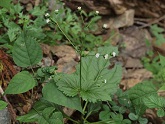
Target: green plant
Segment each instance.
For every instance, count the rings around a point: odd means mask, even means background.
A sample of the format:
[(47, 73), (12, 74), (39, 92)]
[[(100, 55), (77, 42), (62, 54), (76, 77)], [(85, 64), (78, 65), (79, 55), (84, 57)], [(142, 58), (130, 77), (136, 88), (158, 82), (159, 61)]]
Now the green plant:
[[(9, 94), (17, 94), (26, 92), (32, 89), (40, 83), (47, 82), (43, 88), (42, 92), (43, 96), (41, 100), (37, 101), (30, 112), (26, 115), (18, 117), (17, 119), (22, 122), (32, 122), (37, 121), (41, 124), (52, 123), (58, 124), (63, 123), (63, 117), (67, 118), (75, 123), (89, 123), (88, 119), (93, 113), (97, 112), (102, 108), (96, 109), (93, 105), (102, 103), (102, 101), (112, 101), (112, 95), (117, 91), (119, 82), (120, 82), (122, 69), (120, 64), (115, 64), (114, 68), (108, 69), (109, 64), (109, 59), (116, 56), (118, 53), (117, 47), (108, 46), (106, 47), (100, 47), (95, 51), (90, 51), (87, 55), (82, 51), (91, 49), (97, 46), (98, 42), (97, 41), (101, 42), (101, 39), (91, 34), (91, 32), (94, 28), (96, 22), (100, 17), (95, 13), (89, 13), (89, 16), (82, 10), (80, 11), (80, 15), (82, 19), (81, 23), (77, 22), (78, 18), (75, 14), (71, 14), (71, 12), (68, 8), (64, 14), (69, 14), (63, 19), (57, 17), (61, 16), (60, 14), (60, 10), (52, 16), (47, 15), (52, 23), (50, 23), (50, 27), (57, 30), (57, 37), (61, 36), (61, 40), (62, 39), (66, 38), (69, 42), (75, 49), (80, 55), (80, 63), (76, 67), (76, 72), (72, 74), (55, 73), (56, 67), (46, 67), (38, 69), (37, 73), (33, 70), (33, 66), (40, 62), (42, 58), (42, 51), (38, 42), (38, 40), (44, 39), (48, 36), (47, 34), (42, 36), (43, 32), (41, 27), (44, 24), (41, 20), (43, 19), (43, 14), (39, 11), (45, 12), (45, 8), (36, 8), (30, 12), (32, 15), (38, 17), (34, 20), (30, 19), (27, 15), (21, 14), (22, 8), (19, 4), (14, 6), (16, 8), (20, 11), (12, 11), (15, 9), (11, 9), (11, 12), (9, 16), (5, 16), (9, 9), (3, 8), (2, 11), (2, 16), (3, 24), (2, 29), (8, 28), (6, 33), (5, 31), (1, 38), (3, 39), (2, 46), (5, 46), (11, 50), (12, 56), (14, 61), (17, 66), (22, 67), (22, 71), (15, 75), (9, 83), (8, 87), (5, 91), (4, 95)], [(68, 107), (77, 110), (81, 113), (82, 117), (80, 119), (74, 120), (66, 115), (62, 110), (62, 106)], [(16, 19), (18, 15), (19, 19), (17, 24), (13, 18), (14, 17)], [(26, 68), (31, 68), (32, 74), (28, 72)], [(2, 100), (3, 109), (6, 105)], [(106, 123), (104, 119), (99, 123)], [(91, 18), (87, 21), (87, 17)], [(3, 21), (4, 17), (7, 21)], [(39, 23), (39, 19), (41, 22), (43, 23)], [(45, 21), (49, 22), (49, 20)]]
[[(113, 47), (109, 46), (111, 47), (107, 47), (99, 48), (97, 52), (99, 52), (100, 54), (99, 58), (95, 57), (95, 52), (91, 52), (86, 56), (81, 58), (81, 62), (77, 66), (76, 72), (72, 74), (60, 74), (54, 73), (54, 75), (52, 75), (52, 79), (43, 87), (43, 99), (51, 103), (58, 105), (60, 105), (75, 109), (81, 112), (84, 117), (84, 118), (83, 122), (87, 122), (86, 114), (89, 117), (92, 111), (86, 111), (89, 103), (96, 103), (100, 101), (111, 101), (111, 96), (115, 93), (118, 88), (118, 83), (120, 82), (121, 76), (121, 66), (117, 64), (113, 69), (109, 70), (108, 71), (109, 59), (110, 58), (114, 56), (111, 56), (112, 51), (117, 53), (117, 48)], [(8, 88), (5, 93), (10, 93), (15, 90), (18, 92), (17, 88), (12, 87), (12, 86), (17, 84), (10, 83)], [(24, 119), (27, 121), (25, 118), (30, 119), (26, 117), (30, 115), (26, 115), (17, 119), (21, 120)], [(53, 107), (56, 111), (60, 107), (50, 106)], [(20, 91), (21, 89), (25, 91), (25, 87), (20, 87)], [(108, 58), (104, 58), (105, 55), (108, 55)], [(44, 116), (44, 111), (42, 111), (42, 116)], [(38, 120), (38, 116), (33, 117)], [(34, 114), (38, 113), (37, 110)], [(77, 121), (76, 123), (81, 123)], [(48, 110), (49, 114), (51, 113)], [(62, 113), (62, 109), (60, 112)], [(51, 95), (54, 94), (53, 96)]]
[[(68, 8), (62, 8), (53, 12), (44, 14), (48, 11), (46, 7), (40, 6), (36, 7), (25, 15), (21, 12), (23, 8), (20, 4), (15, 5), (9, 10), (10, 3), (8, 0), (4, 5), (0, 4), (3, 7), (0, 11), (1, 15), (0, 19), (2, 32), (1, 37), (1, 46), (8, 48), (12, 54), (13, 60), (17, 66), (21, 67), (21, 71), (13, 77), (3, 95), (10, 94), (20, 94), (32, 90), (33, 94), (33, 88), (43, 83), (42, 94), (43, 96), (39, 100), (35, 102), (31, 110), (26, 114), (16, 118), (21, 122), (37, 122), (40, 124), (64, 124), (63, 119), (65, 118), (71, 121), (75, 124), (129, 124), (133, 123), (148, 124), (148, 119), (143, 117), (144, 113), (147, 108), (157, 108), (157, 114), (160, 118), (165, 115), (165, 99), (157, 94), (157, 92), (165, 90), (163, 82), (165, 80), (164, 75), (164, 64), (165, 58), (161, 55), (153, 61), (152, 65), (156, 64), (151, 70), (156, 75), (153, 80), (145, 81), (138, 84), (124, 93), (118, 86), (122, 77), (122, 68), (120, 63), (111, 64), (111, 59), (117, 55), (118, 55), (118, 48), (110, 45), (106, 46), (102, 46), (104, 44), (99, 36), (93, 35), (93, 31), (96, 31), (97, 27), (96, 22), (101, 18), (98, 15), (98, 11), (87, 14), (79, 6), (76, 12), (79, 16), (74, 13)], [(72, 45), (80, 56), (80, 61), (76, 68), (76, 72), (69, 74), (56, 72), (57, 66), (45, 67), (38, 67), (38, 70), (33, 70), (33, 66), (37, 65), (42, 59), (42, 51), (39, 43), (42, 42), (53, 44), (54, 40), (59, 40), (71, 45)], [(77, 111), (80, 116), (79, 118), (70, 117), (63, 112), (64, 107), (72, 108)], [(0, 99), (0, 110), (6, 107), (8, 104)], [(153, 32), (157, 38), (161, 30), (157, 27), (153, 27), (159, 33)], [(162, 83), (158, 86), (153, 83), (155, 80)], [(95, 120), (91, 120), (92, 117), (97, 115), (99, 117)], [(49, 29), (45, 31), (44, 27), (49, 27)], [(29, 14), (33, 17), (31, 18), (27, 15)], [(89, 50), (89, 52), (84, 52), (85, 50)], [(152, 66), (146, 64), (149, 68)], [(149, 61), (146, 58), (146, 63)], [(160, 61), (157, 65), (157, 63), (160, 58)], [(32, 73), (29, 72), (29, 67)], [(0, 65), (0, 71), (2, 70)]]
[[(165, 63), (164, 65), (165, 59), (165, 57), (160, 54), (158, 56), (154, 55), (154, 53), (153, 51), (149, 51), (146, 58), (145, 56), (142, 60), (144, 64), (144, 67), (153, 73), (153, 79), (148, 80), (136, 85), (132, 88), (124, 93), (125, 95), (123, 96), (128, 96), (128, 97), (131, 101), (136, 111), (141, 109), (137, 108), (140, 106), (141, 106), (142, 114), (140, 111), (141, 115), (142, 115), (148, 107), (149, 108), (153, 109), (155, 108), (157, 109), (157, 113), (158, 117), (162, 117), (165, 116), (164, 110), (165, 110), (164, 98), (163, 97), (158, 95), (160, 93), (164, 91), (165, 89), (164, 83), (165, 79), (164, 77), (165, 73), (164, 69)], [(158, 45), (161, 45), (164, 41), (165, 39), (161, 33), (163, 32), (163, 29), (158, 27), (157, 25), (153, 25), (152, 27), (151, 25), (151, 31), (156, 38), (156, 42), (154, 42)], [(138, 120), (139, 118), (139, 114), (132, 114), (130, 113), (132, 118), (134, 118), (134, 120)], [(146, 45), (150, 45), (152, 44), (148, 44)]]
[(0, 101), (0, 110), (3, 110), (5, 107), (6, 109), (7, 103), (1, 100)]
[[(61, 44), (62, 43), (69, 44), (71, 43), (66, 40), (66, 38), (63, 33), (59, 30), (58, 26), (54, 26), (54, 24), (47, 25), (45, 19), (45, 12), (48, 12), (48, 7), (44, 4), (44, 0), (43, 3), (38, 6), (35, 6), (34, 9), (30, 10), (31, 11), (22, 12), (23, 8), (19, 3), (15, 5), (14, 4), (3, 3), (0, 4), (0, 5), (4, 8), (0, 9), (1, 16), (0, 17), (1, 26), (0, 24), (1, 31), (0, 42), (0, 46), (3, 47), (7, 48), (11, 50), (15, 41), (16, 40), (17, 40), (21, 30), (28, 30), (29, 34), (26, 34), (30, 37), (34, 37), (38, 41), (41, 43), (45, 43), (53, 45), (58, 43), (59, 40)], [(52, 12), (51, 11), (51, 15), (52, 19), (56, 19), (56, 20), (63, 30), (73, 42), (75, 46), (80, 46), (80, 43), (83, 50), (91, 50), (96, 47), (101, 46), (106, 43), (109, 43), (107, 42), (103, 43), (101, 37), (99, 36), (95, 36), (94, 34), (97, 30), (97, 26), (96, 22), (101, 18), (97, 13), (91, 11), (88, 15), (84, 10), (79, 10), (75, 12), (73, 12), (68, 8), (63, 6), (61, 2), (57, 2), (58, 5), (62, 7)], [(11, 7), (9, 9), (9, 6), (13, 6)], [(83, 40), (83, 44), (81, 43)]]
[[(75, 46), (81, 47), (81, 49), (86, 50), (91, 50), (96, 47), (99, 46), (103, 45), (102, 39), (100, 36), (96, 36), (93, 34), (96, 30), (97, 32), (97, 26), (96, 22), (101, 18), (96, 12), (91, 12), (88, 14), (84, 11), (81, 9), (77, 10), (76, 13), (73, 13), (70, 9), (66, 8), (66, 9), (61, 8), (61, 9), (56, 10), (49, 15), (47, 15), (48, 19), (47, 18), (47, 22), (49, 19), (56, 23), (57, 25), (53, 26), (55, 25), (50, 24), (50, 27), (55, 30), (56, 30), (55, 40), (61, 40), (66, 42), (66, 44), (70, 43), (68, 40), (68, 38), (73, 42)], [(58, 26), (59, 24), (61, 29), (59, 29), (59, 26)], [(67, 39), (66, 36), (65, 37), (64, 34), (68, 37)], [(63, 32), (61, 32), (61, 30), (62, 28)], [(80, 17), (76, 16), (79, 15)], [(48, 18), (50, 17), (51, 15), (51, 18)], [(50, 31), (46, 32), (49, 33), (49, 32)], [(83, 40), (83, 44), (82, 42)]]
[(162, 33), (164, 32), (164, 29), (159, 27), (155, 24), (156, 25), (153, 25), (149, 28), (151, 28), (151, 32), (152, 32), (156, 39), (156, 44), (158, 45), (162, 45), (160, 44), (164, 43), (165, 39)]
[[(10, 4), (13, 6), (9, 8), (7, 7), (1, 8), (0, 11), (1, 14), (0, 19), (1, 24), (0, 26), (1, 30), (0, 43), (0, 47), (4, 47), (9, 49), (8, 53), (9, 52), (11, 52), (14, 44), (16, 41), (21, 40), (21, 34), (23, 38), (24, 37), (23, 34), (24, 31), (24, 35), (30, 37), (34, 38), (36, 41), (40, 41), (44, 39), (45, 36), (44, 31), (42, 28), (46, 23), (44, 19), (44, 14), (46, 10), (46, 8), (44, 7), (38, 7), (38, 13), (33, 11), (29, 12), (25, 14), (21, 11), (23, 11), (23, 8), (19, 3), (15, 5), (14, 4)], [(41, 11), (39, 14), (39, 10), (42, 10), (42, 14)], [(34, 18), (36, 19), (33, 19)]]
[[(145, 68), (150, 71), (155, 75), (157, 75), (159, 73), (159, 69), (160, 71), (162, 67), (159, 60), (161, 57), (162, 56), (155, 56), (155, 53), (151, 50), (149, 51), (148, 52), (146, 57), (143, 57), (142, 61), (144, 65)], [(163, 44), (161, 43), (164, 43), (165, 39), (162, 33), (164, 30), (164, 29), (159, 27), (156, 25), (152, 25), (150, 28), (152, 33), (154, 36), (156, 40), (154, 43), (159, 46)], [(151, 42), (150, 42), (147, 40), (146, 39), (146, 44), (148, 47), (152, 47)]]

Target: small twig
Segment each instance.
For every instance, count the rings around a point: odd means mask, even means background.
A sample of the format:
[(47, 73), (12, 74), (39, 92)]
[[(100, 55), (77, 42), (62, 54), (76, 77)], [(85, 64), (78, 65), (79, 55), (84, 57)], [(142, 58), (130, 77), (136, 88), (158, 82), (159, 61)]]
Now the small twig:
[(135, 21), (139, 21), (146, 22), (150, 22), (154, 20), (152, 19), (140, 18), (134, 18)]
[(139, 21), (137, 21), (133, 22), (139, 25), (143, 25), (142, 26), (146, 25), (146, 23)]
[(162, 20), (165, 19), (165, 15), (161, 17), (155, 20), (154, 20), (151, 22), (140, 27), (139, 26), (140, 29), (151, 26), (153, 24), (157, 23)]
[(8, 100), (6, 96), (7, 95), (3, 95), (4, 93), (4, 92), (1, 86), (0, 87), (0, 93), (3, 97), (4, 101), (8, 103), (8, 109), (10, 113), (11, 117), (14, 122), (17, 122), (16, 118), (16, 114), (12, 106)]

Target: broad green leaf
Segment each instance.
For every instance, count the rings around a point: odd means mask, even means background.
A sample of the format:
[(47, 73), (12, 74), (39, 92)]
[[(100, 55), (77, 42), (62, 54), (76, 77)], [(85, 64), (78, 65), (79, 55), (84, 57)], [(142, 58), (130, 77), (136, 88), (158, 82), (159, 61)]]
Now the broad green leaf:
[[(76, 68), (77, 69), (76, 73), (70, 74), (65, 74), (61, 77), (63, 78), (58, 79), (58, 77), (55, 77), (55, 81), (58, 87), (58, 89), (68, 96), (73, 96), (71, 97), (78, 95), (79, 93), (83, 100), (93, 102), (100, 101), (104, 101), (111, 100), (111, 95), (112, 95), (117, 91), (119, 82), (120, 82), (122, 73), (122, 69), (120, 64), (116, 64), (113, 68), (109, 70), (108, 68), (109, 64), (110, 66), (109, 59), (113, 57), (111, 56), (112, 52), (118, 53), (117, 49), (118, 48), (114, 47), (109, 46), (111, 47), (102, 47), (98, 49), (98, 53), (100, 54), (100, 58), (95, 57), (96, 52), (91, 52), (88, 56), (84, 57), (82, 57), (81, 62)], [(106, 60), (104, 57), (107, 53), (108, 58)], [(81, 64), (81, 72), (80, 71), (80, 66)], [(81, 78), (80, 75), (80, 73), (81, 74)]]
[(157, 90), (155, 86), (154, 86), (152, 82), (148, 81), (143, 81), (143, 82), (136, 85), (132, 88), (123, 93), (123, 97), (122, 95), (123, 99), (124, 97), (129, 99), (131, 101), (131, 105), (133, 108), (134, 111), (135, 109), (134, 113), (139, 116), (142, 116), (147, 108), (144, 103), (144, 99), (152, 95), (157, 94)]
[[(18, 14), (21, 13), (21, 12), (23, 8), (24, 7), (20, 5), (20, 3), (15, 4), (17, 5), (11, 6), (14, 8), (10, 8), (14, 10), (14, 12)], [(10, 9), (10, 11), (11, 11), (11, 10)]]
[(8, 9), (11, 7), (11, 1), (13, 0), (0, 0), (0, 6)]
[(38, 120), (39, 120), (38, 123), (41, 124), (63, 124), (63, 116), (61, 112), (55, 112), (55, 108), (53, 107), (47, 107), (49, 108), (45, 108), (42, 112)]
[(101, 111), (99, 114), (99, 119), (102, 120), (106, 120), (110, 119), (110, 111)]
[(50, 120), (51, 118), (50, 123), (53, 124), (54, 121), (54, 124), (63, 124), (63, 116), (61, 112), (56, 112), (54, 114), (53, 112), (52, 118), (51, 116)]
[(38, 6), (35, 6), (34, 9), (33, 9), (30, 11), (32, 15), (37, 16), (43, 16), (44, 15), (46, 11), (46, 7), (43, 6), (42, 8)]
[(89, 103), (87, 107), (87, 111), (88, 109), (87, 114), (88, 115), (90, 115), (98, 112), (101, 108), (102, 102), (98, 102), (96, 103)]
[(15, 28), (11, 27), (13, 28), (9, 28), (7, 33), (11, 43), (13, 41), (17, 38), (17, 36), (19, 33), (20, 28)]
[(3, 110), (5, 107), (6, 109), (7, 103), (1, 100), (0, 101), (0, 110)]
[(39, 115), (35, 110), (30, 110), (30, 112), (28, 112), (28, 114), (22, 116), (18, 116), (17, 119), (18, 121), (23, 122), (34, 122), (38, 121)]
[(157, 33), (161, 33), (165, 30), (162, 28), (158, 27), (158, 25), (154, 24), (156, 25), (152, 25), (151, 28), (151, 30), (154, 34), (156, 32)]
[(42, 111), (46, 108), (51, 107), (51, 104), (48, 103), (44, 101), (40, 100), (41, 101), (37, 101), (34, 105), (32, 109), (26, 114), (22, 116), (18, 116), (17, 119), (18, 120), (21, 122), (34, 122), (38, 121), (38, 120), (40, 116), (41, 114), (42, 116)]
[(135, 111), (135, 114), (139, 116), (142, 116), (145, 112), (147, 108), (144, 103), (142, 103), (137, 105), (133, 104), (133, 106), (132, 106)]
[(56, 85), (53, 81), (52, 79), (48, 84), (45, 85), (42, 91), (43, 93), (43, 98), (48, 101), (51, 102), (52, 102), (59, 105), (65, 106), (69, 108), (75, 109), (81, 112), (82, 112), (81, 102), (79, 97), (78, 96), (72, 97), (68, 97), (59, 90), (58, 90)]
[(134, 121), (138, 120), (138, 115), (133, 114), (135, 113), (131, 113), (128, 115), (130, 119)]
[(137, 105), (144, 104), (143, 101), (144, 99), (152, 95), (157, 94), (157, 90), (156, 87), (151, 83), (153, 82), (147, 81), (143, 81), (143, 82), (136, 85), (130, 89), (125, 92), (124, 91), (123, 97), (128, 97), (128, 99), (130, 99), (133, 104)]
[(165, 39), (162, 33), (164, 30), (164, 29), (157, 26), (158, 25), (155, 25), (151, 26), (151, 31), (156, 38), (156, 44), (159, 45), (160, 45), (165, 42)]
[(120, 107), (119, 109), (119, 113), (123, 114), (124, 113), (126, 112), (126, 108), (124, 107)]
[(55, 111), (55, 108), (53, 107), (49, 107), (45, 108), (42, 112), (42, 116), (44, 116), (44, 118), (48, 119), (51, 114)]
[(157, 112), (158, 117), (162, 117), (165, 116), (165, 111), (162, 109), (158, 109)]
[(152, 95), (143, 99), (143, 100), (145, 104), (148, 108), (163, 108), (165, 105), (165, 99), (164, 98), (159, 96), (156, 94), (154, 95)]
[(112, 106), (112, 110), (115, 111), (119, 111), (119, 109), (120, 107), (116, 105), (114, 106)]
[(148, 122), (147, 118), (142, 118), (140, 117), (138, 121), (139, 121), (140, 124), (147, 124)]
[(162, 67), (164, 67), (165, 65), (165, 57), (160, 54), (159, 53), (160, 62)]
[(129, 119), (125, 119), (121, 122), (123, 122), (123, 124), (131, 124), (131, 121)]
[(20, 72), (13, 77), (9, 83), (9, 84), (6, 90), (5, 89), (5, 94), (17, 94), (26, 92), (31, 89), (36, 85), (36, 82), (33, 77), (30, 73), (26, 71), (21, 71), (23, 72)]
[(156, 44), (158, 45), (162, 45), (165, 41), (164, 35), (162, 34), (158, 34), (156, 37)]
[(26, 33), (22, 33), (22, 35), (15, 41), (14, 46), (12, 51), (13, 57), (14, 62), (19, 66), (24, 67), (26, 67), (34, 65), (41, 61), (42, 57), (42, 50), (40, 46), (34, 38), (26, 36)]
[(158, 93), (161, 93), (165, 91), (165, 84), (164, 82), (163, 87), (162, 85), (158, 91)]
[[(165, 67), (161, 67), (159, 70), (158, 74), (155, 76), (155, 79), (159, 82), (164, 82), (165, 80)], [(164, 87), (163, 85), (159, 90), (159, 91), (164, 89), (162, 88)]]
[(114, 122), (122, 122), (123, 118), (123, 115), (122, 114), (118, 114), (111, 112), (110, 114), (113, 119), (114, 120), (116, 121)]
[[(28, 112), (29, 113), (22, 116), (17, 117), (17, 121), (18, 120), (21, 122), (38, 122), (40, 118), (43, 118), (42, 114), (43, 116), (43, 112), (44, 113), (51, 108), (51, 110), (54, 110), (54, 107), (51, 106), (53, 106), (52, 103), (46, 102), (48, 101), (41, 100), (39, 101), (37, 101), (32, 108), (32, 109)], [(47, 115), (46, 116), (50, 114), (52, 113), (47, 113)]]

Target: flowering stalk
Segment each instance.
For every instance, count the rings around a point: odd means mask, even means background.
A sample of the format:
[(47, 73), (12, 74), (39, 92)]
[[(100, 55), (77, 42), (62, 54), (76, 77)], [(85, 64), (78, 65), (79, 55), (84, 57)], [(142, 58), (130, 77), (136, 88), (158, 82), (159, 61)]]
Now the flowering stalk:
[(49, 18), (53, 21), (51, 22), (54, 22), (63, 34), (70, 43), (75, 49), (77, 53), (80, 53), (80, 49), (79, 51), (77, 48), (72, 42), (68, 36), (62, 29), (56, 20), (54, 20), (51, 18)]
[[(87, 29), (93, 21), (91, 20), (86, 27)], [(96, 11), (96, 15), (100, 14), (99, 13), (99, 11)]]

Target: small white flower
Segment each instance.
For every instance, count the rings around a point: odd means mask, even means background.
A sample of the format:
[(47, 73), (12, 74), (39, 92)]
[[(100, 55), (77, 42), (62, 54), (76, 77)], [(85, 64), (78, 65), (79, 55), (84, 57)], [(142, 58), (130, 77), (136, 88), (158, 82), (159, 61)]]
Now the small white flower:
[(55, 13), (58, 13), (60, 11), (57, 9), (56, 8)]
[(98, 57), (99, 59), (100, 54), (98, 53), (95, 55), (97, 59)]
[(99, 11), (96, 11), (96, 14), (99, 14)]
[(50, 15), (51, 14), (47, 13), (46, 12), (45, 17), (49, 17)]
[(81, 9), (80, 5), (79, 7), (77, 7), (78, 10), (82, 10)]
[(50, 19), (46, 19), (46, 23), (49, 23), (50, 21)]
[(52, 79), (52, 76), (51, 76), (47, 79), (50, 80)]
[(104, 79), (104, 83), (107, 83), (107, 81), (108, 80)]
[(108, 27), (108, 25), (107, 24), (103, 24), (103, 28), (107, 29)]
[(114, 52), (112, 52), (112, 56), (115, 57), (116, 55), (116, 53)]
[(108, 54), (104, 55), (104, 58), (107, 59), (108, 59)]

